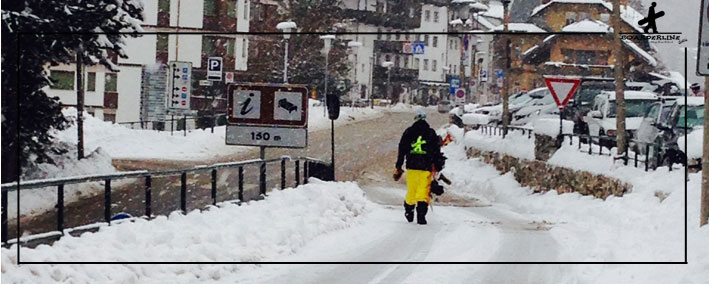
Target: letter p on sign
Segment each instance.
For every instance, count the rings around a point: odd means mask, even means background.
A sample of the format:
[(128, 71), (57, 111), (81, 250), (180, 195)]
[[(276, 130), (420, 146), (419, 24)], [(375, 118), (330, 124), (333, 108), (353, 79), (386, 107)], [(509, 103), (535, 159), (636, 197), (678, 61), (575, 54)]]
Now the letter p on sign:
[(220, 57), (209, 57), (207, 63), (208, 74), (207, 75), (207, 79), (213, 81), (221, 81), (222, 79), (222, 58)]

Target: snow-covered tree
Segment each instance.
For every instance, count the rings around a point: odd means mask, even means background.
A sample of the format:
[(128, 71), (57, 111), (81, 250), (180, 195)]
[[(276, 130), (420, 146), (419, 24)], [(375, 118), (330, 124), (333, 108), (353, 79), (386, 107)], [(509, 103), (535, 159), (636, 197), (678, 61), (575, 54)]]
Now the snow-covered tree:
[(124, 57), (124, 39), (129, 36), (137, 36), (137, 32), (142, 31), (140, 24), (143, 18), (143, 6), (140, 0), (24, 0), (3, 2), (2, 15), (2, 69), (2, 182), (15, 181), (19, 172), (18, 164), (25, 165), (32, 160), (39, 162), (52, 162), (48, 155), (49, 151), (61, 151), (53, 142), (52, 131), (64, 129), (68, 123), (61, 113), (61, 108), (57, 98), (50, 98), (42, 89), (52, 83), (48, 75), (47, 66), (74, 62), (77, 55), (82, 57), (83, 61), (89, 64), (102, 64), (117, 72), (117, 66), (111, 59), (113, 54)]

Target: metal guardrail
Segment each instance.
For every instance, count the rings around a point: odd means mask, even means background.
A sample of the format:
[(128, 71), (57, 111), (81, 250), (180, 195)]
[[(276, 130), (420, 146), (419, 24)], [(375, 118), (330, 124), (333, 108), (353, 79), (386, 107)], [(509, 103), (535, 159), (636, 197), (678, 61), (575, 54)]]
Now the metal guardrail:
[[(661, 157), (661, 150), (667, 150), (668, 148), (657, 143), (650, 143), (634, 140), (630, 140), (627, 146), (638, 145), (642, 145), (645, 150), (645, 155), (640, 155), (637, 151), (633, 151), (632, 157), (629, 153), (630, 147), (627, 147), (628, 151), (626, 151), (624, 156), (621, 158), (627, 166), (629, 161), (633, 161), (633, 165), (637, 168), (639, 163), (644, 164), (644, 170), (647, 171), (651, 168), (656, 171)], [(588, 155), (603, 155), (612, 156), (609, 148), (605, 154), (603, 150), (604, 147), (600, 141), (616, 140), (615, 136), (596, 135), (598, 136), (579, 134), (564, 134), (563, 137), (570, 137), (569, 142), (571, 146), (574, 142), (573, 137), (578, 137), (578, 150), (582, 149), (582, 145), (588, 145)], [(479, 128), (482, 133), (487, 135), (504, 137), (504, 131), (502, 127), (489, 125), (480, 125)], [(518, 131), (527, 136), (527, 138), (531, 138), (533, 133), (532, 129), (520, 127), (508, 126), (508, 132), (513, 131)], [(599, 142), (594, 145), (598, 145), (597, 152), (593, 151), (594, 140)], [(671, 165), (668, 170), (672, 171)], [(584, 144), (582, 141), (588, 141)], [(646, 154), (653, 153), (650, 155)]]
[[(162, 120), (147, 120), (131, 121), (117, 122), (116, 124), (127, 127), (131, 129), (139, 129), (161, 131), (170, 131), (172, 135), (176, 131), (183, 131), (184, 135), (188, 132), (197, 129), (204, 129), (211, 128), (213, 133), (213, 127), (221, 125), (217, 122), (222, 118), (226, 118), (226, 114), (222, 113), (223, 114), (206, 115), (194, 116), (182, 115), (178, 116), (174, 115)], [(200, 120), (211, 120), (211, 122), (206, 125), (197, 125)], [(187, 121), (192, 120), (195, 127), (188, 127)]]
[[(112, 217), (111, 204), (111, 181), (132, 178), (144, 178), (144, 198), (145, 202), (144, 217), (149, 218), (153, 217), (152, 210), (152, 178), (166, 176), (180, 176), (180, 209), (185, 215), (187, 212), (187, 174), (202, 171), (210, 171), (211, 201), (212, 206), (217, 204), (217, 171), (223, 169), (238, 168), (238, 201), (244, 201), (244, 166), (251, 165), (260, 165), (259, 184), (259, 191), (261, 195), (266, 195), (266, 164), (280, 162), (280, 189), (286, 188), (286, 170), (288, 161), (294, 161), (295, 181), (295, 186), (301, 185), (301, 161), (303, 161), (302, 180), (303, 184), (307, 183), (307, 179), (312, 176), (308, 171), (311, 163), (325, 165), (331, 168), (330, 164), (318, 159), (303, 157), (292, 158), (288, 156), (283, 156), (279, 158), (265, 160), (257, 159), (235, 162), (219, 163), (211, 165), (196, 166), (191, 168), (159, 171), (135, 171), (101, 175), (92, 175), (62, 178), (25, 181), (6, 183), (1, 185), (2, 193), (2, 245), (9, 245), (15, 243), (46, 238), (57, 238), (72, 230), (64, 230), (64, 189), (65, 185), (93, 182), (104, 182), (104, 222), (110, 226)], [(26, 237), (8, 240), (8, 193), (25, 189), (47, 188), (48, 187), (57, 187), (57, 224), (56, 231), (39, 233), (35, 239)]]

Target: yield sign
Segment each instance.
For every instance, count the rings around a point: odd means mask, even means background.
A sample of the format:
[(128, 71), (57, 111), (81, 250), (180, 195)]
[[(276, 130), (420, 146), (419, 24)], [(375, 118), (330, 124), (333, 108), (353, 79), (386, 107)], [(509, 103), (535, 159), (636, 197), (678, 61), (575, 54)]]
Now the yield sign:
[(545, 78), (545, 82), (550, 91), (554, 98), (558, 107), (563, 108), (574, 94), (581, 82), (581, 79), (559, 78)]

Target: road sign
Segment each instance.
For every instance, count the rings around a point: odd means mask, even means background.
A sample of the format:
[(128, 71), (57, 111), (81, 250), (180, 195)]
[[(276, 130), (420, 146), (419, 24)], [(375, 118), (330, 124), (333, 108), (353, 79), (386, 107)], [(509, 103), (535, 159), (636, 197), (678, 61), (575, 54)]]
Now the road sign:
[(209, 57), (207, 61), (207, 78), (208, 80), (217, 81), (221, 81), (222, 79), (222, 69), (223, 65), (222, 58), (220, 57)]
[(697, 73), (705, 76), (709, 75), (709, 0), (702, 0), (702, 5), (700, 11), (700, 26), (699, 31), (698, 50)]
[(304, 148), (307, 144), (307, 127), (308, 89), (303, 85), (247, 83), (243, 84), (229, 84), (227, 88), (228, 96), (228, 108), (226, 144), (235, 145)]
[(199, 80), (199, 85), (202, 86), (211, 86), (213, 85), (212, 81), (208, 80)]
[(450, 83), (449, 81), (450, 88), (449, 93), (451, 94), (455, 94), (455, 90), (460, 87), (460, 79), (458, 78), (450, 78)]
[(167, 83), (168, 90), (166, 102), (168, 110), (185, 109), (190, 109), (191, 86), (192, 62), (183, 62), (173, 61), (169, 63)]
[(581, 83), (581, 79), (575, 78), (554, 78), (548, 77), (544, 79), (547, 86), (552, 94), (556, 102), (557, 106), (561, 109), (565, 108), (564, 107), (573, 96), (576, 90)]
[(424, 50), (425, 50), (423, 42), (414, 42), (412, 48), (413, 46), (413, 54), (424, 54)]
[(461, 88), (460, 88), (456, 90), (455, 94), (457, 98), (464, 98), (465, 96), (465, 90)]
[(225, 72), (224, 75), (225, 79), (225, 83), (233, 83), (234, 81), (234, 72)]
[(487, 82), (488, 80), (488, 74), (487, 70), (481, 69), (480, 72), (480, 81), (483, 82)]
[(407, 54), (412, 54), (413, 52), (413, 43), (411, 42), (404, 42), (402, 45), (402, 53)]

